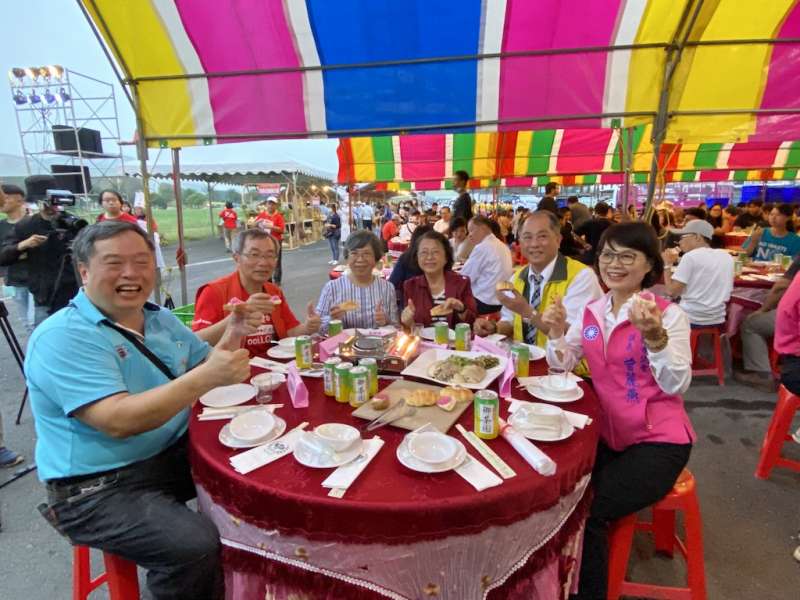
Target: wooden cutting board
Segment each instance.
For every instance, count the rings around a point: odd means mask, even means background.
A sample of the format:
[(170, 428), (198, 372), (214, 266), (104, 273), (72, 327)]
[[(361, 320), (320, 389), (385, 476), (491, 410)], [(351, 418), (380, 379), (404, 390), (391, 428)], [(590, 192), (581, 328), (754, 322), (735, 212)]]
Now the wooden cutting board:
[[(393, 422), (389, 425), (412, 431), (428, 423), (443, 433), (447, 433), (467, 408), (472, 408), (472, 402), (459, 402), (452, 411), (448, 412), (436, 406), (416, 407), (415, 415), (404, 417)], [(422, 389), (428, 389), (434, 391), (437, 395), (444, 387), (403, 380), (396, 380), (380, 392), (388, 396), (391, 407), (415, 390)], [(375, 419), (385, 411), (373, 410), (368, 403), (355, 410), (352, 414), (357, 417), (369, 420)]]

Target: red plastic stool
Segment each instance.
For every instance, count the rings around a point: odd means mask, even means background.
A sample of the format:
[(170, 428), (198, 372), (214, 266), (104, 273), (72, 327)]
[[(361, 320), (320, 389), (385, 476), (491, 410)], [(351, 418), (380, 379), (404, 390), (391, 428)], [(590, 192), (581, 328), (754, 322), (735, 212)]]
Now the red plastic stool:
[[(695, 328), (691, 329), (690, 345), (693, 364), (692, 373), (693, 377), (698, 376), (717, 375), (719, 385), (724, 386), (724, 366), (721, 345), (721, 332), (719, 328), (714, 326), (709, 327)], [(711, 335), (714, 352), (714, 362), (710, 363), (697, 356), (697, 348), (699, 339), (705, 335)], [(698, 365), (696, 369), (694, 365)]]
[[(674, 600), (706, 600), (706, 591), (702, 536), (702, 524), (694, 477), (688, 469), (684, 469), (670, 493), (652, 507), (653, 522), (638, 522), (636, 514), (627, 516), (612, 525), (609, 540), (609, 559), (608, 600), (616, 600), (622, 596), (630, 596)], [(656, 550), (672, 557), (676, 545), (686, 560), (688, 587), (682, 588), (630, 582), (625, 580), (627, 566), (635, 529), (653, 533)], [(681, 540), (675, 533), (676, 511), (683, 511), (684, 517), (685, 540)]]
[(73, 600), (87, 600), (93, 591), (107, 582), (109, 589), (109, 596), (111, 600), (136, 600), (140, 598), (136, 564), (109, 553), (103, 553), (103, 557), (106, 571), (93, 579), (91, 575), (90, 550), (87, 546), (75, 546), (73, 550)]
[(764, 439), (758, 464), (755, 474), (756, 478), (763, 479), (768, 479), (773, 468), (777, 466), (800, 472), (800, 461), (784, 458), (781, 453), (784, 442), (793, 440), (789, 434), (794, 415), (800, 407), (800, 397), (789, 392), (782, 384), (778, 390), (778, 401)]

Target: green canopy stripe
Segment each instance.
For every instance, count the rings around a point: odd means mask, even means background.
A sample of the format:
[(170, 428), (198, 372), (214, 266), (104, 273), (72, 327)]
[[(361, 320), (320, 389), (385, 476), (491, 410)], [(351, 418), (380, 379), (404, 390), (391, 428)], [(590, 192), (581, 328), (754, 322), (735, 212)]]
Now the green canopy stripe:
[(393, 181), (395, 178), (395, 159), (393, 149), (393, 142), (391, 136), (376, 136), (372, 138), (373, 153), (375, 162), (376, 178), (377, 181)]
[(539, 130), (533, 132), (529, 154), (528, 171), (529, 174), (545, 173), (549, 172), (550, 159), (556, 133), (556, 130)]
[(720, 143), (704, 143), (699, 145), (695, 155), (694, 166), (700, 169), (716, 169), (718, 157), (723, 145)]
[(467, 171), (471, 176), (474, 171), (473, 163), (475, 148), (475, 135), (472, 133), (459, 133), (453, 135), (453, 171), (462, 170)]

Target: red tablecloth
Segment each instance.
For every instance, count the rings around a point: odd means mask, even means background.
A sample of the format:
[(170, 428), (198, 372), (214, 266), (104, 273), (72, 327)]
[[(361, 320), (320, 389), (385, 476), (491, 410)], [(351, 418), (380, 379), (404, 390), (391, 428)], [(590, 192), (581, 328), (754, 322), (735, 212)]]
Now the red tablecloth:
[(397, 253), (401, 253), (408, 249), (410, 241), (402, 241), (393, 239), (387, 242), (387, 246), (390, 251)]
[[(557, 508), (562, 500), (584, 483), (592, 468), (598, 435), (595, 423), (562, 442), (537, 444), (559, 465), (557, 475), (547, 478), (538, 474), (501, 438), (487, 442), (516, 472), (517, 476), (479, 494), (455, 472), (431, 475), (414, 472), (399, 464), (394, 452), (406, 432), (389, 426), (377, 431), (386, 444), (341, 500), (328, 497), (321, 483), (331, 471), (308, 469), (288, 456), (245, 476), (234, 472), (227, 460), (236, 452), (221, 445), (217, 436), (225, 421), (200, 422), (193, 417), (190, 427), (193, 469), (196, 482), (214, 503), (233, 518), (287, 539), (293, 537), (328, 544), (377, 544), (384, 549), (486, 533), (493, 527), (503, 532), (541, 512)], [(285, 385), (274, 394), (273, 401), (285, 404), (276, 413), (286, 420), (289, 428), (307, 420), (312, 426), (331, 421), (360, 425), (364, 422), (351, 416), (351, 408), (322, 395), (321, 380), (304, 378), (310, 393), (310, 407), (293, 410)], [(548, 538), (548, 543), (526, 557), (515, 576), (498, 585), (498, 598), (520, 597), (510, 589), (531, 591), (519, 577), (542, 566), (540, 552), (558, 553), (568, 542), (574, 546), (588, 505), (588, 496), (580, 498), (574, 510)], [(590, 386), (584, 385), (584, 398), (565, 407), (595, 417), (597, 400)], [(268, 559), (270, 577), (288, 578), (302, 587), (299, 573)], [(225, 550), (235, 569), (252, 560), (233, 545)], [(472, 426), (472, 409), (467, 409), (459, 421), (470, 430)], [(523, 390), (514, 390), (515, 399), (533, 399)], [(531, 365), (540, 373), (545, 367), (543, 360)], [(467, 444), (468, 452), (474, 457), (478, 454)], [(507, 416), (505, 401), (500, 414)], [(450, 433), (460, 438), (453, 428)], [(382, 387), (391, 382), (382, 380)]]
[(725, 248), (736, 249), (740, 248), (741, 246), (748, 237), (748, 235), (743, 235), (731, 233), (723, 235), (723, 243)]

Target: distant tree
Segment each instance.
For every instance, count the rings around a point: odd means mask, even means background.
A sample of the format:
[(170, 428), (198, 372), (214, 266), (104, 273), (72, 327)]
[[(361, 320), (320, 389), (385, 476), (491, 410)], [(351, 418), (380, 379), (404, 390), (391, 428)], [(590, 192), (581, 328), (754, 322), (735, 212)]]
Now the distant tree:
[(224, 194), (224, 200), (227, 202), (232, 202), (236, 206), (241, 203), (241, 196), (237, 190), (233, 189), (227, 189)]
[(153, 207), (161, 209), (166, 209), (168, 204), (167, 199), (162, 196), (159, 192), (151, 192), (150, 197), (151, 202)]

